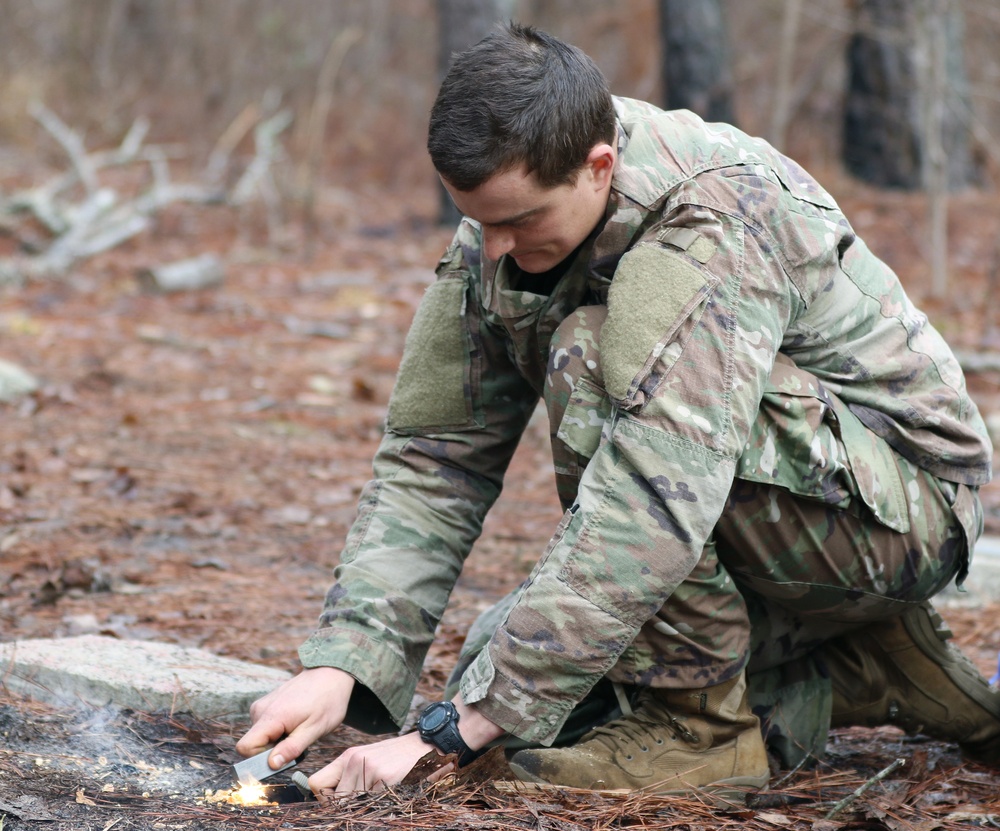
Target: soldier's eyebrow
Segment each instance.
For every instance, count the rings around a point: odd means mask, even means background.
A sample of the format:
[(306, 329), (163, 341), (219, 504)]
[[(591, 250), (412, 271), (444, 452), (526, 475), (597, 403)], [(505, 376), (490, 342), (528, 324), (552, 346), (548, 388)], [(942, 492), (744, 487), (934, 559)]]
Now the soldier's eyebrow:
[(543, 211), (546, 206), (539, 206), (520, 213), (496, 222), (485, 222), (482, 224), (495, 226), (506, 225), (512, 225), (523, 221)]

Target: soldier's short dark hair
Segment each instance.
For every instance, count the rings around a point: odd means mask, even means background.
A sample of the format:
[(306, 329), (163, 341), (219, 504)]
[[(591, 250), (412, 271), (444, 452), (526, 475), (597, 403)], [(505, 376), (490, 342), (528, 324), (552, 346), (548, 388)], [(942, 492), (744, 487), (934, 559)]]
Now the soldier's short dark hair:
[(502, 25), (470, 49), (456, 56), (444, 79), (430, 115), (428, 149), (438, 173), (458, 191), (471, 191), (493, 176), (524, 164), (545, 188), (572, 182), (593, 146), (616, 140), (615, 114), (607, 81), (595, 63), (579, 49), (532, 27), (511, 23)]

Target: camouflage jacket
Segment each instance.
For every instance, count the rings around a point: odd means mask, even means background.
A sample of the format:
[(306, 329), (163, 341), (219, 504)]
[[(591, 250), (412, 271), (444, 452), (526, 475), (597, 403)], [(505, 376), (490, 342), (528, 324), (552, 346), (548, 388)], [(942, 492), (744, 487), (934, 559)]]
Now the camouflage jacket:
[[(951, 351), (906, 296), (895, 274), (866, 248), (829, 195), (801, 168), (763, 142), (724, 125), (706, 124), (687, 111), (664, 112), (640, 102), (618, 99), (619, 155), (605, 220), (549, 295), (517, 290), (509, 263), (483, 260), (478, 226), (463, 221), (414, 319), (388, 412), (386, 430), (318, 628), (299, 652), (304, 666), (337, 665), (360, 680), (347, 722), (378, 733), (403, 722), (428, 648), (456, 578), (501, 487), (506, 467), (543, 387), (551, 333), (570, 312), (582, 304), (607, 303), (608, 315), (600, 336), (605, 388), (579, 400), (601, 417), (577, 420), (594, 426), (577, 436), (586, 464), (576, 501), (565, 514), (510, 615), (462, 678), (462, 695), (494, 722), (523, 739), (550, 742), (573, 706), (617, 660), (692, 567), (722, 510), (735, 476), (779, 483), (809, 497), (808, 472), (773, 462), (782, 455), (773, 437), (754, 435), (756, 416), (769, 397), (769, 376), (779, 350), (815, 375), (870, 429), (842, 438), (848, 454), (863, 467), (865, 443), (880, 435), (906, 459), (946, 479), (978, 486), (991, 477), (991, 447)], [(881, 522), (902, 529), (909, 520), (897, 472), (872, 470), (862, 495)]]

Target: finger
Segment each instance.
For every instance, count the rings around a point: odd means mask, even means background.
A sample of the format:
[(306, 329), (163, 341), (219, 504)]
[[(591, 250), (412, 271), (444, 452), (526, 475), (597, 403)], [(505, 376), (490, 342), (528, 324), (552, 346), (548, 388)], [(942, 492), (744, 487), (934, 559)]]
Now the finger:
[(330, 730), (324, 722), (308, 720), (298, 725), (283, 738), (280, 733), (276, 738), (280, 738), (269, 756), (269, 763), (273, 770), (298, 757), (310, 746)]
[(274, 693), (272, 692), (252, 702), (249, 709), (249, 713), (252, 721), (255, 722), (263, 715), (267, 708)]
[(363, 755), (352, 753), (356, 749), (352, 748), (336, 760), (341, 763), (340, 777), (335, 788), (337, 794), (350, 794), (368, 790), (365, 780), (367, 761)]
[(251, 756), (261, 752), (269, 747), (285, 733), (285, 725), (281, 720), (273, 718), (264, 718), (252, 725), (245, 735), (239, 740), (235, 748), (242, 756)]
[(318, 771), (308, 778), (309, 785), (314, 794), (319, 794), (321, 790), (333, 790), (337, 788), (343, 776), (343, 764), (339, 758)]
[(276, 745), (268, 756), (268, 764), (273, 770), (277, 770), (287, 763), (298, 758), (305, 750), (309, 745), (309, 743), (304, 743), (296, 738), (289, 737)]
[(425, 779), (426, 782), (432, 784), (438, 781), (448, 774), (456, 770), (458, 766), (453, 762), (449, 762), (429, 774)]

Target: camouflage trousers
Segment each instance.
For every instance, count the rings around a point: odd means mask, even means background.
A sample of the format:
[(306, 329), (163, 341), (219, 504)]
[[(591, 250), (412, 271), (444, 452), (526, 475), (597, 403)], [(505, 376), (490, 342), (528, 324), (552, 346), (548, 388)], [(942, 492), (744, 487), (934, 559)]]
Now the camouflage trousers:
[[(866, 427), (814, 377), (783, 357), (775, 365), (760, 412), (724, 510), (694, 569), (637, 636), (606, 678), (625, 689), (646, 686), (700, 688), (719, 683), (746, 669), (751, 703), (760, 718), (770, 748), (788, 767), (823, 753), (830, 721), (831, 689), (818, 647), (827, 639), (899, 613), (930, 598), (967, 570), (969, 546), (983, 524), (976, 490), (939, 479), (909, 463)], [(552, 339), (544, 400), (549, 414), (557, 488), (564, 508), (573, 503), (579, 480), (611, 408), (603, 391), (598, 338), (606, 307), (582, 307), (562, 323)], [(449, 686), (449, 693), (517, 599), (517, 591), (482, 614), (471, 629)], [(871, 471), (882, 466), (902, 484), (895, 508), (871, 496)], [(815, 477), (817, 442), (842, 462), (828, 476)], [(591, 697), (606, 696), (613, 711), (615, 702), (604, 683)], [(588, 700), (582, 705), (588, 716), (601, 710), (601, 703)], [(818, 391), (803, 397), (802, 389)]]

